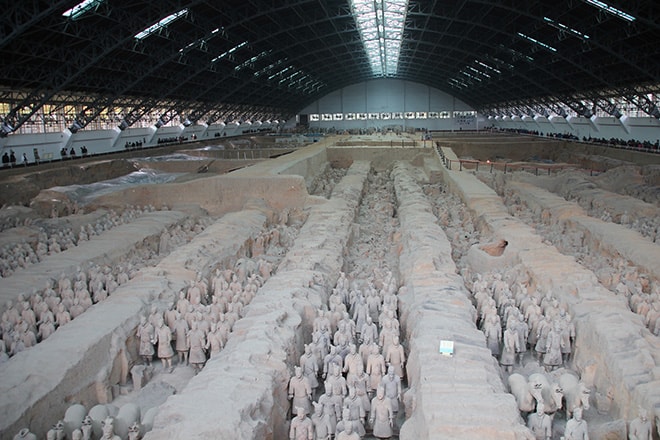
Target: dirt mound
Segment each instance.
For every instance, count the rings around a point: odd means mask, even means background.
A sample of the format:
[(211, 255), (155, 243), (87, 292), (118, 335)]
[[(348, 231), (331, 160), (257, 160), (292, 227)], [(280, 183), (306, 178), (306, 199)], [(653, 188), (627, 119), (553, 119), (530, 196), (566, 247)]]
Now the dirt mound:
[(660, 166), (656, 165), (648, 165), (643, 167), (635, 166), (622, 166), (614, 168), (592, 179), (599, 185), (599, 186), (610, 191), (632, 196), (653, 204), (660, 206)]

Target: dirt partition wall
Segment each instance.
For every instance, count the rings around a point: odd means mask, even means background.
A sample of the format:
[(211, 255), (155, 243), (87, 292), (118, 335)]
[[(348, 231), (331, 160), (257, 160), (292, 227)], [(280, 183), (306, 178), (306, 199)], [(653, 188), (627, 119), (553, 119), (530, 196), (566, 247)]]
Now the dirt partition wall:
[(285, 155), (278, 158), (276, 164), (271, 170), (279, 175), (298, 175), (304, 178), (306, 185), (310, 185), (316, 176), (323, 171), (327, 162), (327, 154), (325, 146), (330, 142), (327, 140), (320, 143), (317, 143), (290, 154)]
[(301, 206), (309, 201), (307, 189), (316, 176), (323, 170), (328, 162), (337, 167), (347, 168), (355, 161), (369, 160), (376, 169), (386, 169), (396, 160), (410, 160), (421, 164), (424, 158), (433, 157), (432, 148), (339, 148), (333, 147), (336, 137), (331, 137), (284, 156), (232, 172), (223, 176), (213, 176), (187, 182), (144, 186), (129, 189), (98, 199), (98, 206), (109, 206), (131, 204), (143, 204), (146, 200), (157, 206), (162, 205), (172, 206), (196, 204), (207, 210), (212, 216), (240, 209), (249, 198), (261, 198), (275, 209)]
[(4, 278), (0, 278), (0, 304), (4, 304), (9, 300), (15, 301), (20, 294), (29, 294), (34, 289), (42, 290), (48, 282), (57, 281), (63, 273), (70, 278), (74, 277), (80, 267), (85, 267), (90, 263), (113, 266), (133, 249), (143, 243), (152, 240), (158, 240), (162, 231), (182, 221), (186, 217), (183, 213), (175, 211), (156, 211), (143, 215), (131, 222), (114, 228), (79, 244), (62, 252), (47, 256), (41, 261), (16, 272), (11, 276)]
[[(413, 177), (413, 173), (407, 164), (397, 163), (392, 171), (401, 223), (402, 248), (399, 265), (403, 286), (398, 295), (402, 322), (408, 339), (409, 355), (406, 369), (410, 388), (406, 393), (406, 410), (411, 416), (402, 426), (400, 436), (401, 440), (448, 438), (456, 440), (463, 439), (490, 438), (514, 440), (533, 437), (531, 433), (524, 425), (514, 398), (506, 390), (500, 376), (499, 368), (486, 345), (485, 335), (475, 326), (476, 311), (451, 256), (451, 245), (432, 212), (431, 205)], [(453, 356), (445, 356), (438, 352), (442, 340), (455, 342)]]
[(660, 357), (657, 341), (649, 336), (640, 317), (631, 312), (622, 298), (616, 296), (599, 284), (596, 275), (577, 263), (574, 258), (560, 253), (552, 246), (546, 244), (530, 227), (511, 216), (498, 195), (486, 185), (470, 173), (443, 169), (443, 174), (450, 190), (461, 198), (470, 210), (479, 228), (508, 241), (506, 252), (515, 256), (513, 264), (520, 264), (529, 276), (532, 289), (539, 289), (542, 293), (549, 292), (561, 302), (566, 304), (576, 324), (576, 342), (574, 350), (574, 363), (586, 384), (600, 394), (614, 396), (612, 413), (622, 418), (631, 419), (635, 417), (638, 404), (648, 408), (658, 407), (660, 403), (660, 383), (658, 376)]
[(201, 160), (192, 160), (144, 161), (136, 160), (135, 162), (142, 168), (147, 168), (169, 173), (193, 173), (198, 177), (205, 177), (203, 173), (216, 174), (221, 174), (252, 165), (261, 159), (250, 160), (236, 159), (229, 160), (216, 159), (211, 157)]
[(478, 138), (473, 139), (445, 138), (438, 136), (434, 136), (434, 141), (443, 146), (451, 147), (458, 157), (471, 157), (475, 159), (484, 161), (489, 160), (493, 161), (499, 158), (505, 158), (514, 161), (526, 161), (532, 158), (551, 160), (555, 162), (561, 162), (577, 164), (584, 168), (601, 170), (608, 169), (625, 164), (645, 165), (650, 164), (660, 164), (660, 154), (654, 154), (629, 150), (556, 139), (548, 139), (532, 137), (508, 137), (494, 136), (490, 139)]
[[(275, 209), (303, 206), (308, 197), (307, 186), (325, 167), (326, 159), (324, 143), (320, 143), (277, 158), (266, 161), (223, 175), (212, 175), (191, 180), (164, 184), (153, 184), (130, 188), (97, 198), (89, 208), (108, 207), (120, 208), (128, 204), (182, 207), (196, 205), (206, 210), (212, 215), (219, 215), (240, 210), (249, 199), (261, 199)], [(195, 161), (193, 167), (199, 167), (209, 163), (206, 161)], [(237, 165), (247, 164), (241, 160)]]
[(73, 403), (81, 403), (88, 409), (98, 403), (109, 403), (115, 397), (113, 390), (115, 385), (125, 380), (133, 364), (137, 362), (137, 344), (134, 338), (141, 314), (148, 314), (153, 303), (165, 308), (199, 271), (204, 271), (225, 260), (237, 256), (249, 239), (259, 233), (266, 224), (269, 212), (255, 205), (254, 208), (227, 215), (206, 229), (191, 241), (163, 259), (156, 267), (142, 269), (136, 277), (121, 286), (109, 297), (58, 330), (45, 341), (16, 355), (0, 366), (0, 439), (9, 438), (26, 426), (40, 438), (45, 438), (46, 431), (63, 416), (68, 406)]
[(213, 149), (205, 150), (201, 149), (189, 150), (182, 150), (179, 152), (192, 156), (203, 158), (207, 158), (211, 160), (220, 160), (224, 159), (229, 160), (242, 160), (265, 159), (275, 156), (275, 157), (292, 152), (295, 148), (268, 148), (256, 146), (252, 148), (239, 148), (235, 149), (231, 148), (223, 149)]
[(207, 211), (210, 215), (215, 216), (240, 210), (251, 199), (262, 199), (272, 208), (277, 210), (289, 207), (303, 207), (308, 195), (304, 179), (300, 176), (284, 176), (244, 177), (231, 174), (198, 179), (189, 182), (147, 185), (122, 190), (95, 200), (94, 207), (121, 207), (127, 204), (141, 205), (149, 203), (158, 206), (166, 206), (175, 209), (193, 205), (197, 205)]
[(75, 184), (87, 184), (119, 177), (137, 170), (131, 161), (121, 160), (109, 160), (93, 162), (80, 162), (55, 164), (36, 168), (19, 168), (25, 171), (19, 175), (14, 174), (20, 169), (6, 171), (7, 175), (0, 174), (3, 178), (0, 182), (0, 205), (7, 204), (27, 205), (41, 190), (57, 186), (63, 186)]
[(328, 161), (334, 166), (340, 168), (345, 168), (350, 165), (353, 161), (362, 160), (370, 161), (374, 169), (378, 171), (383, 171), (389, 168), (394, 162), (399, 160), (410, 161), (418, 165), (422, 165), (424, 157), (432, 157), (435, 155), (429, 141), (429, 148), (395, 147), (391, 148), (385, 147), (371, 147), (367, 146), (354, 148), (344, 147), (329, 147), (327, 153)]
[(277, 273), (267, 280), (247, 308), (245, 317), (236, 322), (232, 334), (223, 350), (208, 361), (203, 370), (191, 380), (183, 392), (169, 397), (156, 414), (153, 430), (146, 434), (144, 440), (199, 439), (277, 440), (289, 438), (290, 405), (287, 395), (288, 383), (303, 351), (303, 343), (310, 341), (313, 321), (319, 308), (327, 304), (327, 296), (335, 284), (344, 261), (343, 257), (351, 236), (351, 227), (361, 200), (370, 167), (367, 162), (356, 162), (336, 186), (330, 199), (311, 208), (309, 216), (294, 243), (277, 269)]
[(492, 139), (477, 139), (473, 140), (451, 139), (445, 139), (434, 136), (434, 141), (442, 146), (451, 147), (455, 153), (459, 158), (466, 157), (471, 157), (478, 160), (484, 161), (488, 160), (495, 161), (499, 158), (505, 158), (514, 161), (526, 161), (533, 157), (552, 160), (556, 162), (565, 161), (564, 152), (567, 142), (556, 140), (541, 140), (516, 137), (507, 138), (495, 137)]
[(525, 204), (536, 212), (545, 212), (549, 214), (549, 222), (561, 225), (563, 230), (572, 230), (582, 232), (585, 237), (585, 242), (590, 248), (599, 250), (604, 254), (613, 258), (623, 258), (644, 273), (656, 282), (660, 282), (660, 246), (641, 236), (637, 231), (630, 229), (623, 225), (601, 220), (590, 216), (575, 202), (567, 201), (563, 198), (531, 184), (503, 179), (503, 189), (515, 192)]

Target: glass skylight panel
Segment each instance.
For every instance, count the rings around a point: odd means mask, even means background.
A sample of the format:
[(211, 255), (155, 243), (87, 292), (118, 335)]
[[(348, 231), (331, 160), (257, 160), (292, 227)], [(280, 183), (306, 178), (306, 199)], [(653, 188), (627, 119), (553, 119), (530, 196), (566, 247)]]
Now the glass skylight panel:
[(486, 77), (486, 78), (490, 78), (491, 77), (490, 75), (486, 73), (476, 69), (471, 66), (467, 66), (467, 68), (476, 73)]
[(557, 49), (551, 46), (533, 38), (525, 34), (518, 32), (518, 35), (525, 39), (553, 52), (557, 52)]
[(211, 63), (214, 63), (234, 53), (238, 50), (247, 45), (249, 43), (246, 41), (243, 42), (226, 51), (220, 55), (216, 57), (211, 60)]
[(408, 6), (408, 0), (350, 0), (351, 8), (372, 69), (372, 73), (376, 76), (390, 76), (395, 75), (397, 71), (403, 33)]
[(455, 78), (452, 78), (448, 80), (449, 84), (460, 89), (461, 88), (468, 88), (468, 85), (464, 82), (460, 80)]
[(604, 11), (627, 21), (632, 22), (636, 20), (635, 17), (622, 11), (607, 4), (599, 0), (584, 0), (585, 2), (594, 6)]
[(485, 68), (498, 74), (501, 74), (501, 71), (493, 67), (486, 64), (475, 59), (475, 62), (479, 65)]
[(135, 39), (141, 40), (146, 38), (150, 35), (156, 32), (165, 27), (169, 24), (182, 17), (186, 15), (188, 11), (187, 8), (167, 16), (156, 23), (150, 26), (141, 32), (135, 35)]
[(78, 18), (87, 12), (97, 7), (106, 0), (85, 0), (72, 8), (64, 12), (62, 15), (68, 18), (74, 19), (74, 20)]
[(288, 59), (289, 58), (283, 58), (269, 65), (254, 73), (254, 77), (258, 77), (266, 73), (269, 73), (273, 69), (285, 63)]
[[(514, 70), (514, 66), (496, 57), (491, 57), (492, 60), (496, 62), (499, 66), (503, 66), (510, 70)], [(501, 73), (498, 69), (497, 73)]]
[(285, 82), (291, 82), (297, 75), (301, 74), (301, 71), (297, 71), (287, 77), (282, 78), (279, 82), (281, 84)]
[(472, 75), (465, 71), (461, 71), (460, 73), (470, 78), (479, 82), (483, 81), (478, 77), (473, 75)]
[(278, 76), (282, 75), (290, 70), (294, 68), (294, 67), (295, 66), (291, 65), (270, 76), (268, 79), (271, 80), (275, 77)]
[(544, 17), (544, 20), (551, 26), (561, 31), (564, 31), (584, 40), (588, 40), (590, 37), (587, 35), (580, 32), (561, 23), (553, 20), (547, 17)]
[(256, 62), (263, 58), (272, 52), (272, 50), (267, 50), (269, 51), (264, 51), (257, 55), (245, 61), (241, 64), (235, 67), (235, 71), (238, 71), (243, 69), (249, 66), (253, 66)]

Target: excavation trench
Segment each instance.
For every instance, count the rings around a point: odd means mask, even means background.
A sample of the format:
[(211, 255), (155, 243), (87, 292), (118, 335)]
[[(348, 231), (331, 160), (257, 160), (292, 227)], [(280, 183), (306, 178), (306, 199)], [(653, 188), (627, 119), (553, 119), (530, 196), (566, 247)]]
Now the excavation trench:
[[(576, 334), (574, 364), (587, 385), (598, 394), (612, 396), (611, 414), (624, 418), (633, 418), (638, 405), (648, 408), (656, 407), (660, 399), (660, 387), (656, 378), (655, 341), (640, 336), (648, 333), (641, 320), (626, 308), (625, 302), (600, 285), (594, 273), (577, 264), (573, 258), (560, 253), (553, 247), (548, 245), (528, 226), (511, 216), (498, 195), (470, 173), (442, 169), (444, 177), (450, 191), (458, 195), (469, 208), (482, 234), (508, 241), (508, 247), (497, 263), (502, 269), (520, 264), (529, 278), (531, 289), (539, 288), (543, 292), (550, 291), (560, 302), (565, 304), (576, 323)], [(454, 155), (449, 149), (443, 148), (445, 155)]]

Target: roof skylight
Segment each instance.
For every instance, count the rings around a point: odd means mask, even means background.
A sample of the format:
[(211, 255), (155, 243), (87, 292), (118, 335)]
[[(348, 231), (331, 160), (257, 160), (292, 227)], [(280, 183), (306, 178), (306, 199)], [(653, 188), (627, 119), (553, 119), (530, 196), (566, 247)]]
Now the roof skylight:
[(567, 32), (572, 35), (587, 41), (590, 37), (587, 35), (580, 32), (561, 23), (553, 20), (547, 17), (544, 17), (544, 21), (545, 21), (551, 26), (561, 31)]
[(408, 6), (408, 0), (350, 0), (350, 4), (374, 75), (379, 76), (396, 76), (403, 33)]
[(80, 3), (72, 8), (64, 12), (64, 13), (61, 15), (74, 20), (80, 17), (90, 10), (94, 9), (106, 0), (85, 0)]
[(211, 63), (214, 63), (234, 53), (243, 47), (247, 46), (248, 42), (249, 41), (245, 41), (241, 43), (226, 51), (220, 55), (216, 57), (211, 60)]
[(469, 86), (464, 82), (460, 80), (455, 78), (452, 78), (448, 80), (449, 84), (460, 89), (461, 88), (468, 88)]
[(539, 46), (549, 50), (553, 52), (557, 52), (557, 49), (547, 44), (533, 38), (525, 34), (518, 32), (518, 35), (538, 45)]
[(471, 66), (467, 66), (467, 68), (475, 73), (485, 76), (486, 78), (490, 78), (492, 77), (488, 74), (479, 70)]
[(271, 64), (254, 73), (254, 77), (258, 77), (264, 74), (269, 73), (275, 68), (285, 63), (288, 59), (289, 58), (282, 58), (284, 59), (280, 59), (274, 63)]
[(272, 50), (267, 50), (269, 51), (264, 51), (257, 55), (251, 58), (246, 60), (242, 63), (234, 68), (236, 72), (250, 66), (254, 66), (255, 63), (261, 59), (272, 53)]
[(186, 8), (167, 16), (156, 23), (146, 28), (146, 29), (135, 35), (135, 39), (142, 40), (146, 38), (150, 35), (164, 28), (169, 24), (182, 17), (186, 15), (189, 9)]
[(460, 73), (470, 78), (479, 82), (482, 82), (482, 79), (469, 73), (465, 71), (461, 71)]
[(474, 59), (475, 63), (489, 70), (498, 74), (501, 74), (501, 71), (491, 66), (479, 61), (479, 60)]
[(599, 0), (582, 0), (587, 3), (592, 5), (604, 11), (627, 21), (632, 22), (637, 19), (633, 16), (613, 7)]

